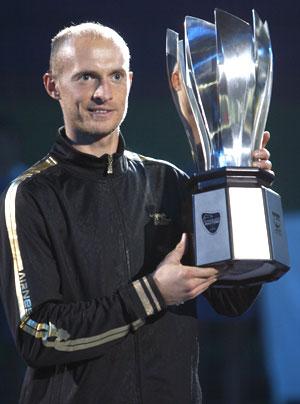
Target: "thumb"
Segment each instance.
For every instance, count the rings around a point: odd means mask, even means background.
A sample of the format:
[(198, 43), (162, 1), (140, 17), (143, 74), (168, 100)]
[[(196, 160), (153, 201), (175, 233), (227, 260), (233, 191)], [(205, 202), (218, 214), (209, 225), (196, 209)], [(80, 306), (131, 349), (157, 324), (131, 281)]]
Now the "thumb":
[(267, 131), (266, 130), (263, 134), (262, 143), (262, 148), (265, 148), (270, 138), (270, 133)]
[(172, 261), (173, 262), (180, 263), (185, 251), (187, 242), (187, 237), (186, 233), (183, 233), (181, 239), (174, 249), (168, 254), (167, 259)]

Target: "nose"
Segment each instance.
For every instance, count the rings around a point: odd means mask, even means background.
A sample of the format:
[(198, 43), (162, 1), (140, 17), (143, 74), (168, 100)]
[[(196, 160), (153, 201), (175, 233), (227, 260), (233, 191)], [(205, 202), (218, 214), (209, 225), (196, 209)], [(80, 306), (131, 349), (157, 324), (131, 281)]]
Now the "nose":
[(112, 91), (110, 83), (106, 80), (102, 80), (95, 90), (93, 95), (93, 99), (98, 101), (99, 102), (103, 103), (111, 99), (112, 99)]

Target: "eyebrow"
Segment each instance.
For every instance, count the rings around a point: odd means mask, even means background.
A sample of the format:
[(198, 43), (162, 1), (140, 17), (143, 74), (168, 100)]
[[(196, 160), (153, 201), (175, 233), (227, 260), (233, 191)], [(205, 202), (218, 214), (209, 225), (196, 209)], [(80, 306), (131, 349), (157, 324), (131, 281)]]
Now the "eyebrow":
[(96, 72), (92, 70), (86, 69), (82, 69), (84, 70), (81, 70), (72, 75), (71, 79), (74, 80), (78, 79), (81, 76), (85, 74), (88, 74), (92, 76), (98, 76), (100, 75)]
[[(97, 71), (88, 69), (82, 69), (74, 74), (73, 76), (72, 74), (71, 80), (75, 80), (77, 79), (84, 74), (88, 74), (92, 76), (98, 77), (102, 78), (101, 77)], [(109, 74), (120, 73), (126, 75), (127, 71), (124, 67), (115, 67), (117, 68), (113, 68), (109, 73)]]

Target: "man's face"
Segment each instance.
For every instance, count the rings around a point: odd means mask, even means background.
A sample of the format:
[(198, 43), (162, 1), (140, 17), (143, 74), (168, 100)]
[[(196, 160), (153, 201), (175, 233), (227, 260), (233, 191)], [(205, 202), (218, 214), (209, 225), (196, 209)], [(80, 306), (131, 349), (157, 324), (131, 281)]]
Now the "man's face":
[(127, 110), (128, 98), (132, 75), (128, 70), (127, 62), (120, 48), (110, 40), (101, 38), (92, 38), (87, 36), (74, 39), (64, 45), (60, 52), (60, 57), (58, 63), (58, 72), (54, 79), (56, 83), (56, 89), (59, 95), (59, 100), (63, 113), (67, 135), (72, 139), (76, 139), (78, 134), (82, 135), (86, 134), (95, 135), (103, 137), (107, 135), (117, 133), (120, 125), (126, 115)]

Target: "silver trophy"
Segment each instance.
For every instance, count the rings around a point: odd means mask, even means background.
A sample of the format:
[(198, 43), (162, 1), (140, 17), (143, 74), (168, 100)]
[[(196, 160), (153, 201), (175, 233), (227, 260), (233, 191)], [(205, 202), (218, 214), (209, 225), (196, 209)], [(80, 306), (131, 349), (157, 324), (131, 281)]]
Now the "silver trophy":
[(261, 21), (257, 13), (253, 10), (253, 30), (250, 24), (224, 11), (215, 9), (215, 24), (197, 18), (186, 16), (184, 26), (184, 39), (179, 40), (179, 35), (168, 28), (167, 32), (167, 68), (170, 87), (175, 104), (184, 126), (189, 141), (196, 172), (192, 180), (194, 184), (193, 205), (193, 231), (195, 266), (216, 266), (223, 269), (221, 278), (218, 282), (218, 286), (252, 284), (276, 280), (289, 269), (289, 259), (280, 196), (269, 188), (273, 180), (273, 175), (266, 171), (252, 167), (253, 151), (260, 147), (267, 118), (270, 103), (272, 82), (272, 52), (268, 24)]

